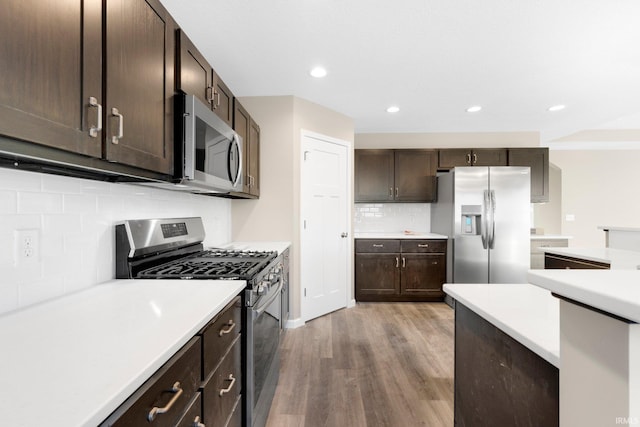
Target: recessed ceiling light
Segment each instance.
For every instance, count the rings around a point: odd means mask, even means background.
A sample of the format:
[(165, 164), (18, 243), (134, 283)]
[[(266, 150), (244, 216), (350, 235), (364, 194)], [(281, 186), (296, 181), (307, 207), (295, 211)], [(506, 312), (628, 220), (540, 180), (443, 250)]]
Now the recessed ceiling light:
[(318, 78), (322, 78), (326, 76), (327, 74), (327, 70), (324, 68), (319, 66), (312, 69), (311, 68), (310, 75), (313, 77)]
[(391, 106), (386, 109), (386, 111), (389, 113), (396, 113), (400, 111), (400, 108), (397, 106)]
[(553, 112), (562, 110), (566, 108), (566, 106), (564, 105), (556, 105), (551, 107), (550, 108), (549, 106), (548, 111)]
[(483, 109), (482, 108), (482, 107), (478, 105), (474, 106), (472, 106), (466, 109), (466, 113), (467, 112), (471, 113), (478, 112)]

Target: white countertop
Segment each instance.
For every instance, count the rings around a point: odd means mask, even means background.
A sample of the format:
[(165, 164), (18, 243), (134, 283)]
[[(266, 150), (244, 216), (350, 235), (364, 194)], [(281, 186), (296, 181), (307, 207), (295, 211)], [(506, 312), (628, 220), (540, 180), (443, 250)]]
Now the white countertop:
[(550, 292), (529, 284), (444, 284), (444, 291), (495, 326), (555, 366), (559, 368), (559, 307), (558, 300), (552, 296)]
[(108, 416), (246, 286), (245, 281), (219, 281), (149, 280), (114, 280), (73, 294), (0, 317), (0, 400), (3, 408), (0, 412), (0, 425), (12, 427), (42, 425), (57, 427), (96, 426)]
[(640, 264), (640, 252), (619, 249), (607, 248), (585, 248), (571, 247), (565, 248), (548, 247), (540, 249), (546, 253), (550, 253), (599, 262), (608, 263), (611, 269), (637, 269)]
[(635, 322), (640, 323), (640, 271), (636, 270), (529, 270), (528, 279), (530, 283), (553, 292), (559, 295), (618, 316)]
[(280, 254), (290, 247), (292, 243), (285, 241), (238, 241), (219, 246), (224, 249), (243, 250), (270, 251), (275, 250)]
[(566, 239), (568, 240), (573, 238), (572, 236), (556, 235), (535, 235), (533, 233), (530, 237), (531, 240), (551, 240), (562, 239)]
[(406, 234), (400, 230), (399, 232), (358, 232), (354, 233), (354, 238), (359, 239), (447, 239), (446, 235), (437, 234), (428, 232), (415, 232), (411, 234)]

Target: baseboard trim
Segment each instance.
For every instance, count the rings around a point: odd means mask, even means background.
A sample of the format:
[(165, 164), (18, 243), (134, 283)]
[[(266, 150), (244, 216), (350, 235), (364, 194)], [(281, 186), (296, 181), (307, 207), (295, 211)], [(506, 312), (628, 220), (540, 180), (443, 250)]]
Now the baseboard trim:
[(294, 329), (305, 325), (305, 321), (300, 318), (295, 318), (297, 319), (289, 319), (285, 324), (285, 329)]

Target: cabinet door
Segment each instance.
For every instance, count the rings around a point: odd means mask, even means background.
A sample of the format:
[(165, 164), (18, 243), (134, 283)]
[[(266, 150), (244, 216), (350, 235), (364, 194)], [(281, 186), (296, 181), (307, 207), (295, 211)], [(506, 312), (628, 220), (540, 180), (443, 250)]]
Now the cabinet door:
[(100, 157), (102, 153), (102, 135), (98, 130), (90, 135), (90, 129), (98, 124), (99, 107), (89, 105), (89, 98), (94, 97), (97, 103), (103, 104), (102, 93), (102, 40), (101, 1), (93, 0), (66, 2), (27, 0), (7, 0), (2, 2), (0, 17), (0, 68), (0, 135), (32, 142), (94, 157)]
[(400, 291), (400, 271), (399, 267), (400, 259), (400, 254), (387, 254), (355, 253), (355, 260), (356, 265), (355, 274), (355, 286), (356, 300), (361, 301), (368, 301), (384, 299), (384, 297), (398, 295)]
[(214, 112), (230, 126), (232, 126), (233, 116), (233, 94), (227, 86), (222, 80), (218, 74), (217, 75), (214, 69), (212, 72), (214, 92), (212, 102)]
[(393, 150), (355, 150), (355, 202), (364, 202), (392, 201), (394, 198), (393, 194), (394, 190), (394, 154)]
[(171, 98), (174, 92), (174, 63), (175, 25), (166, 11), (157, 0), (106, 0), (106, 82), (106, 126), (105, 156), (107, 160), (164, 173), (173, 173), (173, 104)]
[(440, 149), (438, 154), (439, 158), (439, 168), (448, 169), (460, 166), (472, 166), (472, 157), (470, 149)]
[(260, 126), (252, 119), (250, 120), (249, 137), (249, 161), (248, 159), (249, 175), (251, 180), (250, 187), (250, 194), (258, 197), (260, 194)]
[(442, 286), (446, 279), (446, 275), (445, 254), (408, 254), (402, 253), (402, 262), (401, 293), (402, 295), (444, 297)]
[(437, 191), (436, 178), (438, 157), (436, 150), (395, 150), (395, 201), (420, 202), (432, 202), (436, 200)]
[(507, 166), (508, 162), (507, 149), (473, 149), (471, 155), (471, 157), (473, 166)]
[(529, 166), (531, 169), (531, 202), (549, 202), (549, 159), (548, 148), (512, 148), (508, 150), (508, 162), (509, 166)]
[(177, 33), (177, 40), (179, 52), (176, 70), (176, 88), (188, 94), (192, 94), (205, 104), (211, 106), (211, 100), (213, 96), (212, 77), (212, 67), (181, 29)]

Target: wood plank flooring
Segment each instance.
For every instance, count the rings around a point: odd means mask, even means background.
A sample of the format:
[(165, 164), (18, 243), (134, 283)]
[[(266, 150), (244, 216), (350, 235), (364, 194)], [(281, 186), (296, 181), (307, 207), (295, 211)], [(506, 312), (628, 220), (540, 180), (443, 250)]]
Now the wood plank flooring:
[(282, 358), (279, 382), (266, 427), (374, 427), (453, 426), (453, 411), (454, 311), (444, 303), (359, 303), (353, 308), (340, 310), (309, 322), (303, 327), (286, 331), (281, 344)]

